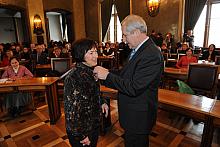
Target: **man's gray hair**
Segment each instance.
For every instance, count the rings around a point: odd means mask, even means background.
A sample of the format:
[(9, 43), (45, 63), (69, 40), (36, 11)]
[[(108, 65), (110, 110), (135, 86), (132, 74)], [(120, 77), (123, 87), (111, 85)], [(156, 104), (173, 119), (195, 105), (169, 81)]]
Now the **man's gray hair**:
[(140, 32), (145, 33), (147, 33), (147, 26), (143, 18), (137, 15), (128, 15), (122, 22), (121, 24), (125, 26), (126, 26), (126, 32), (131, 32), (136, 29), (140, 30)]

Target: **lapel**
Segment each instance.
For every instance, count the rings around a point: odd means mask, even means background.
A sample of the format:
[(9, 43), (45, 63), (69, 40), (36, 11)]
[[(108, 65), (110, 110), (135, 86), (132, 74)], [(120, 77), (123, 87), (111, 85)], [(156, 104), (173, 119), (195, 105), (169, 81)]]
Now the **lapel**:
[(130, 61), (129, 59), (127, 63), (121, 71), (121, 75), (125, 74), (123, 73), (126, 72), (129, 67), (130, 69), (131, 64), (136, 61), (141, 54), (144, 50), (145, 49), (154, 42), (150, 39), (152, 38), (149, 38), (148, 40), (144, 42), (136, 52)]

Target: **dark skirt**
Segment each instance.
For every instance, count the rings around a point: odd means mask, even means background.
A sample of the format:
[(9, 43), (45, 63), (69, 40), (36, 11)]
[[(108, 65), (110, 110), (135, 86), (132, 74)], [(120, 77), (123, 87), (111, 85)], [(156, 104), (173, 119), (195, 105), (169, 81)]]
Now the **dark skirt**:
[(23, 92), (18, 92), (14, 93), (9, 93), (4, 95), (4, 102), (6, 109), (13, 107), (17, 107), (18, 108), (20, 106), (25, 106), (31, 103), (32, 99), (31, 93)]

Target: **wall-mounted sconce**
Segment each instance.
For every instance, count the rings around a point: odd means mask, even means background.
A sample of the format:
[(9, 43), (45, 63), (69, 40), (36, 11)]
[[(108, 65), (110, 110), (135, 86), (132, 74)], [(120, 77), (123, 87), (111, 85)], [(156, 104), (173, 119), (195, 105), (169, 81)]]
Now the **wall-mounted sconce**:
[(149, 16), (154, 17), (159, 13), (160, 4), (160, 0), (149, 0), (145, 1), (147, 2), (147, 7)]
[(33, 32), (38, 35), (42, 35), (40, 34), (44, 33), (43, 26), (42, 25), (42, 21), (39, 15), (36, 14), (34, 17), (33, 24), (34, 22), (34, 31)]

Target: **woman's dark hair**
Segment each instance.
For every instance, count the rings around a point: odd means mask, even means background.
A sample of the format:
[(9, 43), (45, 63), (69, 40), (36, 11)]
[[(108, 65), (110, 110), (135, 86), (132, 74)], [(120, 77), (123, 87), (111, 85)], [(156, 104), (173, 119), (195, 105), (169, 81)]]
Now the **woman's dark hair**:
[(86, 53), (86, 52), (94, 47), (97, 48), (96, 43), (95, 41), (90, 39), (85, 38), (83, 39), (77, 40), (77, 41), (73, 43), (73, 50), (72, 48), (73, 53), (74, 54), (72, 54), (75, 59), (76, 62), (84, 62), (85, 60), (84, 61), (84, 57)]
[(186, 52), (190, 50), (193, 52), (193, 49), (190, 47), (186, 49)]
[(210, 44), (209, 47), (209, 49), (212, 45), (214, 49), (216, 48), (214, 44)]
[(20, 59), (16, 56), (14, 56), (10, 58), (9, 62), (11, 63), (11, 60), (16, 59), (19, 63)]

